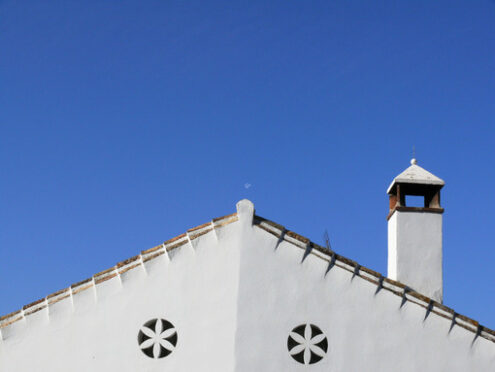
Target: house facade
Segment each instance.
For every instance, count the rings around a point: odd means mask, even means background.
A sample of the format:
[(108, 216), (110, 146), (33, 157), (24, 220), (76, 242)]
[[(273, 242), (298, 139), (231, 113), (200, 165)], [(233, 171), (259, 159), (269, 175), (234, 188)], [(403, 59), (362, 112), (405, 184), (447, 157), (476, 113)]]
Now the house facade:
[[(495, 371), (495, 332), (442, 305), (441, 240), (440, 190), (444, 182), (414, 163), (393, 181), (389, 189), (389, 273), (386, 277), (275, 223), (256, 215), (253, 204), (246, 199), (237, 203), (235, 214), (214, 219), (158, 246), (150, 249), (86, 280), (50, 295), (0, 319), (0, 372), (133, 371), (325, 371)], [(424, 196), (425, 207), (407, 207), (405, 198), (408, 194)]]

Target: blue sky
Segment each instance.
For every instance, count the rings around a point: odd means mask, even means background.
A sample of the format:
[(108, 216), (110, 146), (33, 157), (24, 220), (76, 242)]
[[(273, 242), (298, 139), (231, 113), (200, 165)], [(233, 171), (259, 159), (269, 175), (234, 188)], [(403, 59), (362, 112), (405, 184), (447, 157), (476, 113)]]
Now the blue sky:
[(22, 2), (5, 0), (0, 2), (0, 206), (0, 314), (5, 314), (100, 271), (213, 218), (234, 212), (236, 201), (247, 197), (255, 203), (257, 213), (322, 244), (324, 230), (328, 230), (334, 250), (386, 275), (388, 198), (385, 191), (393, 178), (408, 166), (414, 144), (419, 164), (444, 179), (444, 304), (495, 329), (494, 264), (495, 156), (495, 1), (314, 1), (298, 2), (276, 1), (225, 2), (185, 1), (78, 1)]

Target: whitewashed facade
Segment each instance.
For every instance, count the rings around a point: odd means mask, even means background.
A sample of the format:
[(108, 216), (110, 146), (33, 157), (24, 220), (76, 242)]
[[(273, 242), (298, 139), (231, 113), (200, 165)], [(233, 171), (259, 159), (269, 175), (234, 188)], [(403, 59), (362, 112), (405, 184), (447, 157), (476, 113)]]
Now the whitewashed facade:
[(0, 372), (131, 371), (240, 371), (244, 372), (263, 371), (495, 371), (495, 333), (433, 300), (331, 251), (321, 247), (279, 225), (256, 216), (252, 202), (244, 200), (237, 203), (237, 212), (202, 225), (95, 276), (25, 307), (20, 311), (0, 318)]

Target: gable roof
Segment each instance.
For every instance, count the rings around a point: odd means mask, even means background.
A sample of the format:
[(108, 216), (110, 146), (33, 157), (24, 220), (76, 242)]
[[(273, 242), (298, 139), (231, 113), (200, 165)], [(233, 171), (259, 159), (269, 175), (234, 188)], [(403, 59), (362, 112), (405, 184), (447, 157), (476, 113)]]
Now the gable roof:
[(397, 176), (394, 179), (387, 190), (389, 194), (393, 187), (397, 183), (401, 183), (418, 184), (443, 186), (445, 183), (443, 180), (421, 167), (417, 165), (416, 159), (412, 159), (411, 162), (411, 166), (410, 166)]
[[(432, 315), (444, 318), (451, 322), (451, 327), (459, 326), (472, 332), (475, 339), (480, 336), (495, 343), (495, 331), (481, 325), (477, 321), (456, 312), (452, 309), (437, 302), (413, 290), (401, 283), (390, 279), (375, 271), (360, 265), (354, 261), (338, 254), (334, 251), (323, 247), (296, 233), (276, 223), (259, 216), (255, 215), (251, 218), (253, 226), (275, 236), (278, 240), (287, 242), (303, 251), (303, 261), (310, 254), (328, 263), (325, 275), (335, 267), (348, 271), (353, 275), (376, 285), (376, 294), (383, 289), (402, 298), (402, 304), (409, 302), (425, 309), (425, 318)], [(239, 213), (246, 213), (239, 210), (239, 206), (243, 201), (238, 206), (238, 212), (233, 214), (213, 219), (212, 221), (190, 229), (184, 233), (159, 245), (144, 251), (140, 254), (118, 263), (113, 267), (95, 274), (90, 278), (71, 285), (71, 286), (51, 294), (41, 299), (24, 306), (19, 310), (0, 317), (0, 339), (3, 335), (2, 329), (58, 302), (124, 273), (134, 269), (162, 255), (173, 255), (173, 252), (187, 244), (195, 244), (195, 240), (201, 236), (210, 232), (218, 233), (221, 228), (239, 220)]]

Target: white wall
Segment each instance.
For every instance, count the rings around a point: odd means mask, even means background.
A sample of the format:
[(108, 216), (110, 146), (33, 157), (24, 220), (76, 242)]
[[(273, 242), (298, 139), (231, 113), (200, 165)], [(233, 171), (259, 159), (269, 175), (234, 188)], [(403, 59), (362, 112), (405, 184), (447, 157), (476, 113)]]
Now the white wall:
[[(241, 255), (238, 308), (238, 325), (236, 339), (236, 371), (246, 372), (259, 371), (321, 371), (389, 371), (393, 372), (420, 371), (495, 371), (495, 343), (479, 337), (475, 339), (474, 333), (455, 325), (450, 331), (451, 321), (432, 313), (425, 319), (426, 309), (408, 301), (401, 306), (402, 298), (384, 289), (377, 292), (377, 286), (336, 266), (325, 275), (329, 263), (311, 254), (301, 263), (305, 251), (285, 241), (277, 245), (277, 238), (258, 228), (254, 228), (250, 240), (246, 239)], [(289, 332), (298, 324), (314, 323), (327, 335), (329, 346), (327, 355), (318, 363), (308, 366), (297, 363), (288, 354), (286, 342)]]
[(388, 225), (388, 277), (401, 282), (419, 292), (440, 302), (442, 301), (443, 293), (442, 244), (442, 214), (426, 212), (415, 212), (395, 211), (389, 220)]
[[(130, 371), (215, 371), (301, 371), (305, 370), (320, 371), (495, 371), (495, 344), (459, 326), (451, 327), (450, 321), (432, 313), (425, 319), (425, 309), (400, 297), (385, 289), (377, 291), (377, 286), (335, 265), (327, 274), (329, 256), (313, 251), (302, 261), (305, 250), (252, 224), (252, 208), (246, 204), (239, 206), (239, 221), (208, 233), (174, 250), (169, 258), (163, 255), (123, 274), (59, 302), (2, 329), (0, 344), (0, 372)], [(161, 359), (150, 359), (139, 350), (136, 336), (142, 324), (155, 317), (168, 319), (178, 330), (178, 343), (171, 355)], [(328, 341), (328, 351), (322, 360), (310, 366), (300, 364), (289, 355), (286, 341), (293, 327), (306, 323), (314, 324), (323, 331)]]
[[(170, 260), (164, 255), (111, 280), (79, 293), (60, 302), (56, 306), (41, 311), (7, 327), (15, 329), (2, 329), (5, 339), (0, 342), (0, 372), (23, 372), (154, 371), (212, 371), (232, 371), (234, 364), (234, 340), (236, 321), (236, 302), (238, 286), (239, 248), (238, 224), (234, 223), (222, 228), (222, 238), (218, 240), (214, 231), (203, 235), (195, 248), (190, 244), (177, 248)], [(168, 356), (161, 359), (150, 359), (139, 350), (137, 339), (138, 331), (145, 322), (154, 318), (163, 318), (173, 323), (178, 332), (177, 348)]]

